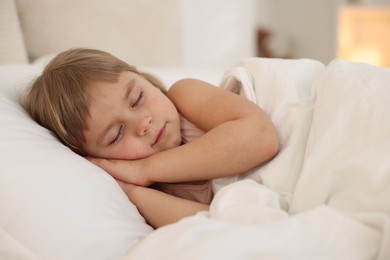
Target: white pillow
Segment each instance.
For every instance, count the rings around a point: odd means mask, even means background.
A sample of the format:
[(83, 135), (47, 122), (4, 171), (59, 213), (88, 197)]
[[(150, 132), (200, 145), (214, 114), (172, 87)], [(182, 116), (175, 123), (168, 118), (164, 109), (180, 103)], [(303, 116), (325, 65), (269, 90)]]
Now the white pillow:
[(372, 225), (377, 225), (380, 221), (378, 216), (369, 218), (368, 212), (384, 217), (380, 212), (387, 212), (387, 222), (390, 211), (390, 84), (390, 69), (381, 68), (369, 65), (336, 60), (328, 66), (318, 78), (316, 86), (317, 98), (315, 106), (312, 125), (309, 136), (303, 169), (294, 195), (291, 212), (300, 212), (323, 204), (356, 214), (364, 212), (367, 221)]
[[(125, 254), (130, 250), (153, 229), (147, 225), (135, 206), (131, 203), (112, 177), (63, 145), (47, 130), (35, 123), (26, 113), (19, 104), (20, 93), (41, 70), (41, 66), (36, 65), (0, 66), (0, 141), (1, 145), (0, 156), (0, 221), (1, 239), (9, 239), (2, 245), (14, 245), (16, 240), (28, 252), (32, 252), (41, 259), (112, 259)], [(11, 258), (18, 256), (20, 252), (11, 253), (3, 248)]]
[(0, 64), (15, 63), (28, 63), (27, 53), (24, 45), (22, 33), (20, 27), (18, 16), (14, 0), (1, 0), (0, 3)]
[(123, 59), (133, 65), (175, 65), (180, 63), (180, 49), (181, 45), (179, 15), (179, 5), (176, 0), (154, 1), (131, 1), (115, 0), (105, 1), (85, 0), (69, 0), (65, 1), (59, 0), (16, 0), (20, 19), (28, 53), (32, 60), (48, 54), (56, 53), (74, 47), (84, 47), (101, 49), (109, 52)]

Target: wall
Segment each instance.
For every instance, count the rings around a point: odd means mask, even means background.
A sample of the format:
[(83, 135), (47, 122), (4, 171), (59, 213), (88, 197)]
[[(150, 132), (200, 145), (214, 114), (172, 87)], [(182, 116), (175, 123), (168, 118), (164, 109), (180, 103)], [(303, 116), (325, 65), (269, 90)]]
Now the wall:
[(180, 0), (181, 7), (182, 49), (182, 62), (184, 66), (199, 67), (221, 67), (225, 68), (233, 65), (244, 57), (255, 56), (255, 33), (257, 9), (255, 6), (256, 0)]
[(273, 35), (269, 42), (276, 56), (282, 56), (286, 54), (292, 54), (294, 58), (310, 58), (319, 60), (325, 64), (335, 57), (336, 51), (337, 20), (338, 0), (291, 0), (287, 1), (283, 0), (259, 0), (259, 16), (257, 22), (260, 27), (264, 27), (270, 29)]
[(390, 0), (286, 0), (257, 0), (258, 10), (259, 15), (257, 19), (258, 26), (268, 28), (272, 31), (273, 35), (269, 42), (274, 51), (277, 56), (282, 56), (287, 52), (291, 52), (294, 58), (310, 58), (318, 60), (326, 64), (337, 56), (337, 30), (339, 10), (343, 5), (350, 4), (374, 5), (377, 6), (390, 5)]

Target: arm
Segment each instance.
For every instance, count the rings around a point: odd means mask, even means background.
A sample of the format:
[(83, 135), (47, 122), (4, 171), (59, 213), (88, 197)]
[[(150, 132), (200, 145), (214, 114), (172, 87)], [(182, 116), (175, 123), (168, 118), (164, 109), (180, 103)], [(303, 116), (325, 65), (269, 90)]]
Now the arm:
[(272, 158), (277, 152), (279, 148), (279, 141), (276, 129), (270, 119), (259, 106), (233, 93), (213, 86), (205, 82), (192, 79), (187, 79), (175, 83), (168, 92), (168, 96), (183, 115), (207, 133), (193, 142), (192, 142), (145, 159), (143, 170), (147, 178), (152, 181), (165, 182), (178, 182), (211, 179), (238, 174), (248, 170)]
[(155, 154), (147, 158), (134, 161), (121, 161), (97, 159), (94, 162), (118, 179), (146, 186), (154, 182), (179, 182), (205, 180), (234, 175), (248, 170), (272, 158), (277, 152), (279, 148), (279, 142), (277, 132), (270, 119), (260, 107), (240, 96), (222, 89), (213, 86), (205, 82), (193, 79), (186, 79), (176, 83), (168, 90), (168, 96), (178, 109), (186, 118), (205, 131), (205, 135), (190, 143)]
[(210, 208), (208, 205), (175, 197), (157, 190), (145, 187), (130, 184), (119, 181), (118, 182), (128, 197), (137, 207), (148, 223), (155, 228), (176, 222), (177, 221), (184, 217), (193, 215), (200, 211), (206, 211)]

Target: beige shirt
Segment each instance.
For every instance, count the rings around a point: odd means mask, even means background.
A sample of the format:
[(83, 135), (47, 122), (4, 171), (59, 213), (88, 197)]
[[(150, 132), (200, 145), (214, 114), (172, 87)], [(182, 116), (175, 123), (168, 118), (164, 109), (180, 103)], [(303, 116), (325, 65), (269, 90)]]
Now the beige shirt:
[[(196, 181), (198, 182), (178, 183), (157, 183), (151, 186), (159, 190), (172, 195), (178, 197), (202, 203), (206, 204), (210, 204), (213, 197), (213, 193), (211, 185), (211, 181)], [(181, 130), (183, 144), (192, 141), (204, 134), (204, 132), (186, 119), (182, 116), (180, 117), (181, 123)]]

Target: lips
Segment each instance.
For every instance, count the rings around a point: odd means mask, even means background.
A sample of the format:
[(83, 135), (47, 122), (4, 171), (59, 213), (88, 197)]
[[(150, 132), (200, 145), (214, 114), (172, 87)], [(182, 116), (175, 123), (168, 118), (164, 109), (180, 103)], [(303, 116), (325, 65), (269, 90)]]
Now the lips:
[(161, 140), (165, 132), (166, 124), (166, 122), (164, 125), (159, 131), (153, 144), (153, 146), (159, 143)]

